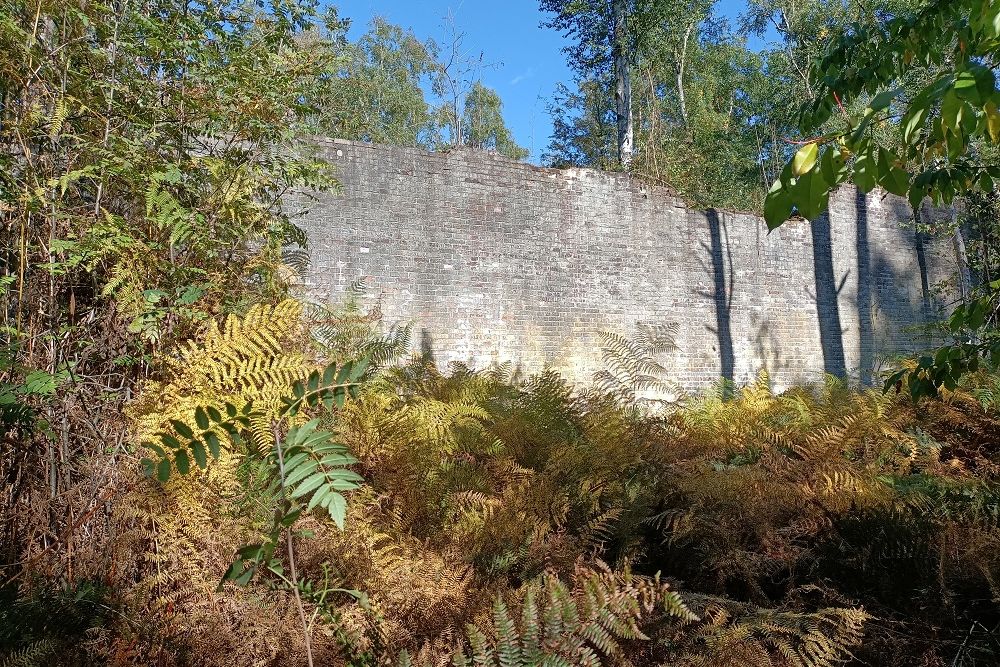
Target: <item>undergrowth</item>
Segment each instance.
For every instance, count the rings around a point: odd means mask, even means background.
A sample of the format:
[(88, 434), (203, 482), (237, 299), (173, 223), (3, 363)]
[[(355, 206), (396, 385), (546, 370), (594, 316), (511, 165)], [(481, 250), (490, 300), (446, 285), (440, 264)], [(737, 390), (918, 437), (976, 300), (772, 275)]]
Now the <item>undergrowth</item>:
[[(396, 331), (380, 337), (370, 328), (341, 336), (334, 351), (327, 328), (311, 339), (295, 323), (300, 306), (289, 301), (207, 329), (172, 365), (164, 381), (149, 382), (127, 413), (143, 434), (193, 418), (202, 404), (218, 413), (229, 402), (257, 404), (241, 433), (207, 465), (164, 483), (136, 474), (129, 497), (113, 513), (112, 565), (99, 589), (23, 584), (0, 619), (8, 664), (45, 664), (59, 656), (70, 664), (225, 664), (234, 653), (255, 664), (301, 664), (309, 654), (320, 664), (705, 665), (996, 664), (1000, 570), (1000, 499), (996, 376), (982, 371), (939, 399), (915, 404), (906, 397), (850, 388), (836, 379), (774, 395), (765, 377), (735, 392), (727, 384), (664, 409), (606, 388), (577, 388), (550, 371), (522, 380), (504, 366), (480, 371), (456, 365), (444, 373), (423, 356), (397, 363), (405, 344)], [(235, 551), (269, 526), (276, 493), (257, 457), (236, 454), (236, 443), (265, 452), (270, 431), (262, 420), (291, 382), (343, 351), (380, 351), (357, 400), (339, 402), (323, 423), (356, 458), (351, 476), (365, 480), (349, 497), (343, 529), (318, 509), (295, 515), (289, 539), (296, 555), (311, 644), (303, 644), (290, 589), (254, 579), (245, 587), (220, 587)], [(283, 555), (268, 567), (281, 576)]]

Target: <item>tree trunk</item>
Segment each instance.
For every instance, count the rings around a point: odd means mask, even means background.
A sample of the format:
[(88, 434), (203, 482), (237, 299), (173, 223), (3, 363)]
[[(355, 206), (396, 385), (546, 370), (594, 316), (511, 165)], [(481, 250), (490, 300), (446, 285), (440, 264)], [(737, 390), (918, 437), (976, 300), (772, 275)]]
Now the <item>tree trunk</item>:
[(612, 52), (616, 84), (615, 97), (619, 161), (626, 170), (630, 167), (633, 155), (633, 127), (631, 109), (631, 89), (628, 56), (627, 51), (626, 0), (613, 0)]
[(952, 213), (954, 228), (953, 243), (958, 269), (958, 274), (959, 292), (963, 303), (969, 300), (972, 284), (964, 238), (958, 219), (957, 209), (953, 208)]
[(688, 26), (685, 32), (676, 72), (676, 83), (681, 114), (686, 131), (689, 128), (689, 119), (686, 104), (686, 98), (684, 86), (684, 77), (689, 39), (695, 24), (693, 23)]

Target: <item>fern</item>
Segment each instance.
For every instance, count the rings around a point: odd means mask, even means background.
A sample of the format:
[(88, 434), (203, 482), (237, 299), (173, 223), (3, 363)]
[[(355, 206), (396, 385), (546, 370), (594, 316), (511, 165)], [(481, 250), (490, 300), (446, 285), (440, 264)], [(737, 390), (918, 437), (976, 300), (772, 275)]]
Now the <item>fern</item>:
[(378, 303), (368, 310), (363, 310), (357, 299), (369, 290), (363, 279), (351, 284), (348, 300), (341, 305), (332, 308), (313, 303), (308, 304), (306, 311), (313, 339), (324, 354), (336, 359), (368, 358), (371, 363), (371, 372), (387, 367), (401, 358), (410, 349), (412, 334), (412, 324), (403, 325), (393, 324), (383, 332), (379, 332), (382, 314)]
[(0, 660), (0, 667), (43, 667), (48, 664), (59, 645), (54, 641), (49, 639), (36, 640), (21, 649), (13, 651)]
[(626, 642), (649, 640), (641, 628), (644, 621), (659, 617), (669, 617), (685, 622), (693, 622), (698, 618), (670, 588), (657, 579), (642, 579), (627, 573), (617, 574), (602, 565), (595, 569), (578, 567), (574, 575), (574, 586), (570, 588), (554, 574), (546, 573), (538, 582), (528, 585), (517, 624), (505, 603), (499, 599), (494, 604), (491, 625), (486, 629), (470, 626), (467, 633), (468, 647), (456, 653), (453, 664), (505, 667), (534, 667), (538, 665), (601, 665), (603, 660), (622, 660)]
[(674, 336), (678, 327), (671, 325), (662, 327), (640, 327), (638, 334), (632, 338), (609, 332), (601, 332), (601, 357), (605, 368), (594, 375), (594, 382), (599, 389), (632, 403), (641, 397), (669, 397), (674, 401), (680, 394), (679, 386), (665, 378), (667, 370), (655, 357), (676, 350)]
[[(247, 586), (256, 578), (269, 586), (293, 592), (311, 661), (310, 626), (303, 603), (311, 602), (325, 609), (328, 602), (327, 589), (297, 575), (292, 528), (302, 513), (318, 508), (326, 511), (341, 529), (348, 509), (343, 492), (355, 490), (362, 478), (348, 467), (357, 462), (330, 432), (319, 428), (319, 418), (303, 421), (306, 411), (322, 407), (330, 411), (344, 406), (348, 397), (357, 396), (368, 361), (364, 360), (309, 369), (301, 355), (286, 353), (286, 340), (296, 327), (302, 306), (289, 300), (274, 307), (253, 307), (244, 318), (229, 317), (223, 328), (211, 324), (201, 341), (190, 343), (183, 352), (173, 380), (165, 386), (152, 385), (151, 389), (174, 400), (171, 413), (150, 412), (142, 424), (169, 423), (171, 429), (160, 431), (145, 446), (160, 456), (159, 463), (144, 459), (145, 468), (165, 483), (174, 469), (183, 476), (192, 471), (192, 460), (200, 470), (206, 470), (210, 459), (219, 460), (224, 438), (246, 460), (262, 462), (272, 496), (278, 499), (262, 542), (241, 547), (221, 581)], [(236, 449), (246, 438), (241, 434), (248, 431), (255, 446)], [(277, 555), (281, 540), (287, 545), (287, 561)]]
[(681, 642), (683, 648), (675, 649), (675, 658), (681, 658), (682, 664), (713, 666), (740, 656), (740, 664), (768, 666), (778, 664), (794, 667), (834, 667), (853, 659), (851, 651), (861, 645), (865, 637), (864, 626), (871, 617), (863, 610), (848, 608), (827, 608), (805, 613), (754, 608), (718, 598), (703, 599), (694, 595), (695, 606), (703, 606), (703, 622), (689, 632)]
[[(174, 418), (169, 420), (173, 431), (157, 433), (159, 443), (147, 441), (146, 446), (161, 456), (155, 467), (157, 477), (164, 482), (170, 477), (171, 463), (181, 475), (190, 473), (192, 458), (199, 469), (206, 470), (209, 456), (218, 460), (223, 437), (234, 443), (241, 442), (240, 430), (253, 427), (257, 441), (271, 440), (273, 448), (267, 459), (271, 464), (272, 490), (279, 490), (293, 501), (307, 503), (304, 509), (323, 508), (342, 528), (346, 510), (346, 502), (341, 492), (355, 489), (361, 477), (346, 468), (356, 462), (342, 445), (334, 442), (332, 433), (318, 429), (319, 419), (291, 425), (283, 439), (279, 431), (279, 420), (294, 420), (303, 410), (323, 405), (329, 410), (343, 406), (348, 396), (358, 395), (360, 379), (368, 365), (367, 360), (327, 366), (323, 371), (313, 370), (305, 380), (295, 382), (284, 395), (273, 385), (281, 382), (285, 372), (269, 373), (275, 365), (266, 363), (281, 355), (281, 343), (267, 317), (276, 313), (267, 309), (256, 309), (241, 320), (230, 317), (224, 330), (210, 329), (203, 347), (188, 347), (186, 357), (204, 362), (207, 350), (215, 353), (207, 371), (189, 369), (187, 374), (200, 373), (221, 391), (232, 390), (235, 385), (264, 396), (279, 395), (263, 411), (254, 411), (254, 402), (248, 401), (241, 406), (225, 402), (224, 412), (211, 405), (194, 407), (193, 424)], [(279, 523), (285, 522), (299, 510), (288, 509)], [(154, 462), (146, 458), (144, 465), (151, 474), (154, 469)]]

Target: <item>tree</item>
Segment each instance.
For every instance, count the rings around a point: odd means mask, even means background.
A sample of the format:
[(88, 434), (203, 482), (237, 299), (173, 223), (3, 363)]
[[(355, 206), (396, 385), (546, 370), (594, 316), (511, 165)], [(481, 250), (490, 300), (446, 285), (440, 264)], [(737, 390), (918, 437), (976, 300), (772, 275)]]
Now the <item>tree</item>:
[(553, 133), (548, 147), (542, 158), (544, 163), (558, 168), (573, 167), (588, 167), (612, 171), (619, 166), (615, 138), (616, 126), (608, 89), (596, 80), (580, 80), (578, 84), (578, 91), (574, 92), (563, 84), (558, 85), (548, 109), (553, 118)]
[(502, 101), (496, 92), (484, 86), (479, 78), (483, 66), (483, 53), (471, 57), (463, 47), (463, 36), (450, 16), (445, 23), (447, 45), (444, 49), (431, 39), (421, 41), (411, 32), (376, 16), (369, 30), (353, 44), (346, 38), (351, 21), (340, 18), (334, 8), (324, 15), (322, 29), (314, 28), (299, 40), (304, 48), (325, 54), (329, 67), (320, 79), (317, 92), (311, 101), (316, 112), (308, 118), (310, 131), (346, 139), (435, 150), (457, 145), (467, 145), (500, 152), (514, 159), (524, 159), (529, 153), (514, 142), (502, 116)]
[(622, 168), (629, 169), (634, 151), (634, 127), (632, 113), (632, 89), (631, 68), (648, 29), (666, 12), (668, 3), (660, 0), (540, 0), (541, 11), (553, 14), (543, 25), (559, 31), (575, 42), (564, 48), (572, 67), (582, 79), (613, 81), (618, 159)]
[[(309, 3), (261, 3), (152, 0), (143, 3), (54, 1), (42, 3), (4, 2), (0, 9), (0, 336), (4, 358), (0, 364), (0, 507), (0, 569), (4, 585), (44, 573), (52, 584), (87, 579), (123, 583), (97, 559), (86, 562), (77, 555), (87, 549), (110, 556), (119, 545), (113, 526), (130, 493), (142, 484), (124, 406), (144, 378), (157, 377), (185, 340), (212, 318), (281, 296), (287, 287), (282, 248), (304, 240), (302, 231), (292, 224), (282, 198), (291, 188), (331, 188), (331, 171), (298, 140), (320, 92), (320, 73), (330, 66), (327, 52), (302, 48), (299, 39), (313, 17)], [(16, 401), (16, 430), (8, 430), (8, 405)], [(146, 566), (138, 555), (128, 581)], [(133, 518), (123, 532), (135, 532), (142, 521)], [(60, 535), (58, 540), (39, 541), (39, 535)]]
[[(878, 187), (909, 199), (915, 213), (927, 197), (936, 205), (952, 205), (956, 198), (975, 191), (994, 192), (1000, 169), (995, 159), (1000, 138), (1000, 94), (997, 90), (995, 69), (1000, 48), (1000, 4), (986, 0), (931, 0), (916, 10), (867, 24), (855, 24), (834, 38), (810, 78), (816, 96), (801, 108), (801, 130), (809, 138), (786, 165), (765, 199), (765, 218), (770, 229), (780, 226), (795, 210), (812, 221), (825, 210), (832, 189), (850, 180), (864, 193)], [(949, 322), (956, 341), (920, 358), (915, 368), (901, 370), (890, 377), (886, 387), (907, 385), (914, 398), (936, 393), (942, 386), (953, 390), (962, 374), (977, 368), (982, 355), (1000, 363), (1000, 337), (994, 327), (1000, 296), (1000, 280), (987, 284), (981, 295), (958, 306)], [(897, 130), (888, 138), (879, 130), (888, 123)]]
[[(725, 20), (713, 15), (713, 2), (702, 0), (663, 0), (636, 4), (628, 23), (634, 36), (630, 67), (634, 148), (630, 171), (646, 179), (670, 187), (695, 205), (758, 209), (779, 163), (785, 159), (785, 145), (777, 138), (791, 127), (790, 94), (785, 94), (778, 60), (773, 53), (758, 54), (748, 50), (745, 37), (734, 33)], [(578, 13), (559, 17), (550, 22), (577, 37), (573, 45), (565, 50), (577, 75), (577, 92), (562, 87), (553, 106), (554, 134), (544, 160), (553, 165), (572, 165), (611, 169), (620, 167), (615, 90), (607, 40), (598, 43), (608, 26), (597, 4), (584, 13), (579, 2), (564, 7)]]
[(348, 139), (393, 145), (431, 147), (436, 143), (436, 129), (432, 110), (424, 94), (424, 86), (438, 70), (437, 54), (439, 49), (433, 41), (421, 41), (412, 33), (377, 17), (373, 21), (369, 30), (352, 45), (345, 36), (351, 22), (338, 19), (335, 9), (331, 10), (324, 19), (324, 30), (311, 33), (306, 40), (307, 47), (330, 51), (333, 67), (324, 80), (322, 96), (316, 100), (318, 112), (310, 121), (315, 132)]
[(485, 150), (492, 150), (516, 160), (524, 160), (530, 152), (516, 144), (504, 122), (502, 114), (502, 102), (497, 92), (476, 81), (466, 96), (461, 123), (463, 129), (461, 133), (465, 145)]

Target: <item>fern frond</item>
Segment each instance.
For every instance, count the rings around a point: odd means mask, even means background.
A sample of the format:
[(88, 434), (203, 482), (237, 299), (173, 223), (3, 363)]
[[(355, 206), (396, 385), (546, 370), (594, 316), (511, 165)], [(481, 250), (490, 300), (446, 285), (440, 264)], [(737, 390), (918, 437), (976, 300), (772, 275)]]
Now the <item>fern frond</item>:
[(26, 646), (11, 652), (0, 661), (0, 667), (43, 667), (50, 664), (49, 660), (58, 646), (53, 640), (43, 639), (32, 642)]
[(664, 613), (688, 622), (697, 618), (667, 586), (659, 581), (636, 578), (629, 573), (617, 574), (601, 564), (597, 569), (577, 567), (571, 588), (551, 572), (527, 586), (517, 627), (503, 600), (495, 602), (491, 626), (486, 631), (472, 625), (468, 632), (468, 650), (461, 652), (453, 663), (501, 667), (548, 665), (601, 665), (603, 660), (620, 659), (623, 655), (623, 642), (649, 640), (639, 627), (643, 622)]

